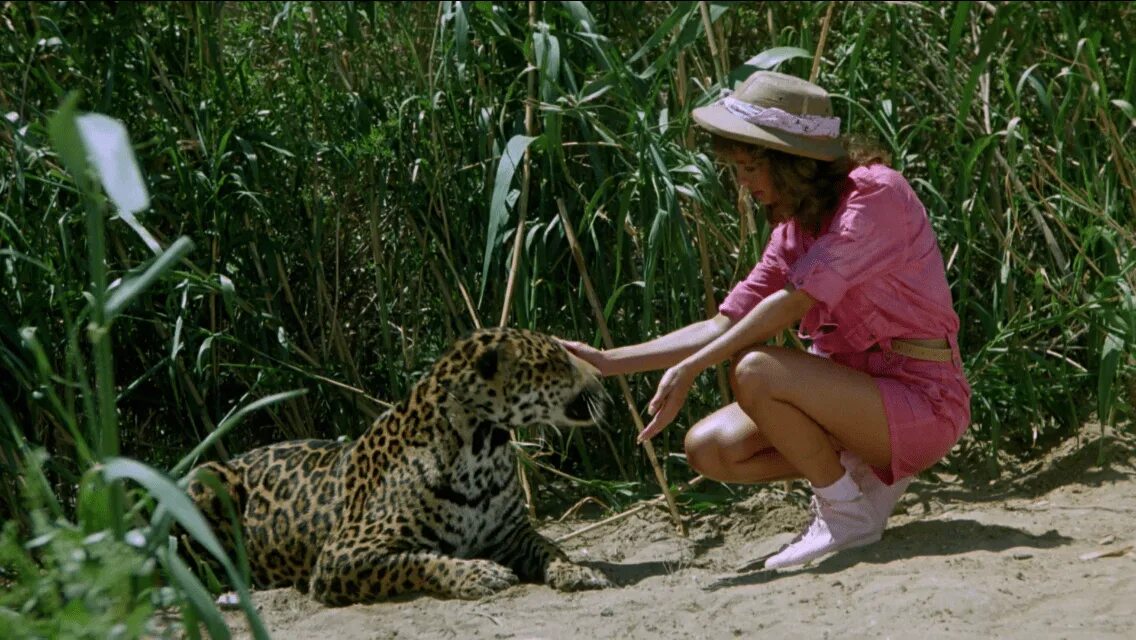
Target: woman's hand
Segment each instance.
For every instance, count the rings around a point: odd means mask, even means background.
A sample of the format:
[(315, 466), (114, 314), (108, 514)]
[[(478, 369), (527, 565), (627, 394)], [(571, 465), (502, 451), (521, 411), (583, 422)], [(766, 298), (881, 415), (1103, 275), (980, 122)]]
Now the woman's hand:
[(653, 416), (652, 420), (638, 436), (637, 443), (641, 443), (651, 438), (671, 423), (684, 404), (690, 390), (697, 375), (689, 366), (681, 363), (667, 370), (660, 381), (655, 395), (648, 405), (648, 413)]
[(611, 370), (610, 361), (605, 352), (582, 342), (572, 341), (556, 338), (568, 351), (588, 363), (596, 367), (602, 376), (607, 376), (611, 374)]

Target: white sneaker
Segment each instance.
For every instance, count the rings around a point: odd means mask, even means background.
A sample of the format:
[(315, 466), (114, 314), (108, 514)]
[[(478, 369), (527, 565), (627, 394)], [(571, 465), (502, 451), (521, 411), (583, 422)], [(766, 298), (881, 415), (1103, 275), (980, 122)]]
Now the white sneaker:
[(872, 505), (879, 521), (878, 525), (882, 531), (888, 519), (892, 514), (899, 499), (914, 479), (913, 477), (907, 477), (897, 481), (891, 485), (884, 484), (876, 475), (870, 466), (852, 452), (846, 450), (841, 452), (840, 457), (841, 464), (850, 472), (853, 478), (861, 488), (864, 495)]
[(774, 569), (806, 563), (830, 552), (867, 545), (880, 540), (883, 530), (877, 512), (862, 492), (855, 499), (848, 501), (826, 501), (815, 494), (810, 505), (812, 520), (806, 529), (780, 551), (765, 561), (765, 568)]

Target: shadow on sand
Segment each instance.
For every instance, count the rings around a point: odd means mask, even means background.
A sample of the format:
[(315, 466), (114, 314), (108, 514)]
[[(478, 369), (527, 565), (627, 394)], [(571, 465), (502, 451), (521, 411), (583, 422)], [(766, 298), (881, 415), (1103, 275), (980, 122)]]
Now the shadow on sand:
[(706, 590), (716, 590), (729, 587), (764, 584), (803, 571), (818, 574), (836, 574), (860, 563), (883, 564), (915, 557), (958, 555), (975, 551), (1002, 552), (1012, 548), (1051, 549), (1072, 543), (1074, 539), (1062, 535), (1054, 530), (1038, 535), (1003, 525), (986, 524), (966, 519), (917, 521), (888, 529), (882, 542), (862, 548), (846, 550), (799, 569), (784, 571), (763, 569), (764, 556), (740, 568), (739, 575), (726, 577), (709, 585)]

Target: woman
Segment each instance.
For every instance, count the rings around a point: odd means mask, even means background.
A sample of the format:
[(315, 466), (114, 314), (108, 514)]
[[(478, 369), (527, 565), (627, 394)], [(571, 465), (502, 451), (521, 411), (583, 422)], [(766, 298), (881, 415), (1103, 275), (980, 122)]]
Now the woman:
[[(724, 299), (716, 316), (644, 343), (603, 351), (572, 341), (564, 344), (607, 375), (667, 369), (647, 410), (653, 417), (638, 439), (651, 439), (674, 419), (699, 373), (731, 358), (730, 380), (736, 401), (699, 421), (684, 439), (688, 463), (702, 475), (724, 482), (751, 483), (804, 476), (813, 488), (813, 521), (794, 541), (765, 561), (769, 569), (803, 564), (828, 552), (877, 542), (898, 499), (915, 474), (943, 459), (969, 424), (970, 389), (964, 375), (956, 339), (958, 328), (940, 249), (922, 204), (903, 176), (876, 159), (849, 156), (842, 143), (827, 92), (814, 84), (780, 73), (756, 72), (721, 102), (693, 111), (695, 121), (712, 134), (716, 155), (736, 165), (737, 179), (764, 206), (774, 230), (760, 262)], [(766, 341), (799, 322), (799, 336), (811, 342), (809, 353), (765, 345)]]

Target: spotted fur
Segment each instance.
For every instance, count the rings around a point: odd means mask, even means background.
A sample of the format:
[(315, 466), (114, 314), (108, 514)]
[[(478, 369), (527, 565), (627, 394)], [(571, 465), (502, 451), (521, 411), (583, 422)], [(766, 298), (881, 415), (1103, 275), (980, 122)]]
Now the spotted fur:
[(520, 581), (540, 581), (564, 591), (610, 586), (601, 572), (570, 562), (565, 553), (535, 531), (529, 520), (517, 476), (509, 429), (527, 425), (588, 426), (601, 419), (604, 394), (595, 369), (568, 352), (551, 337), (519, 329), (481, 330), (457, 342), (412, 389), (406, 399), (380, 416), (364, 435), (352, 443), (311, 440), (285, 442), (256, 449), (226, 463), (207, 463), (197, 468), (188, 491), (229, 550), (235, 547), (235, 534), (217, 487), (238, 512), (253, 579), (259, 587), (293, 586), (329, 606), (376, 601), (400, 594), (420, 592), (465, 599), (484, 597)]

